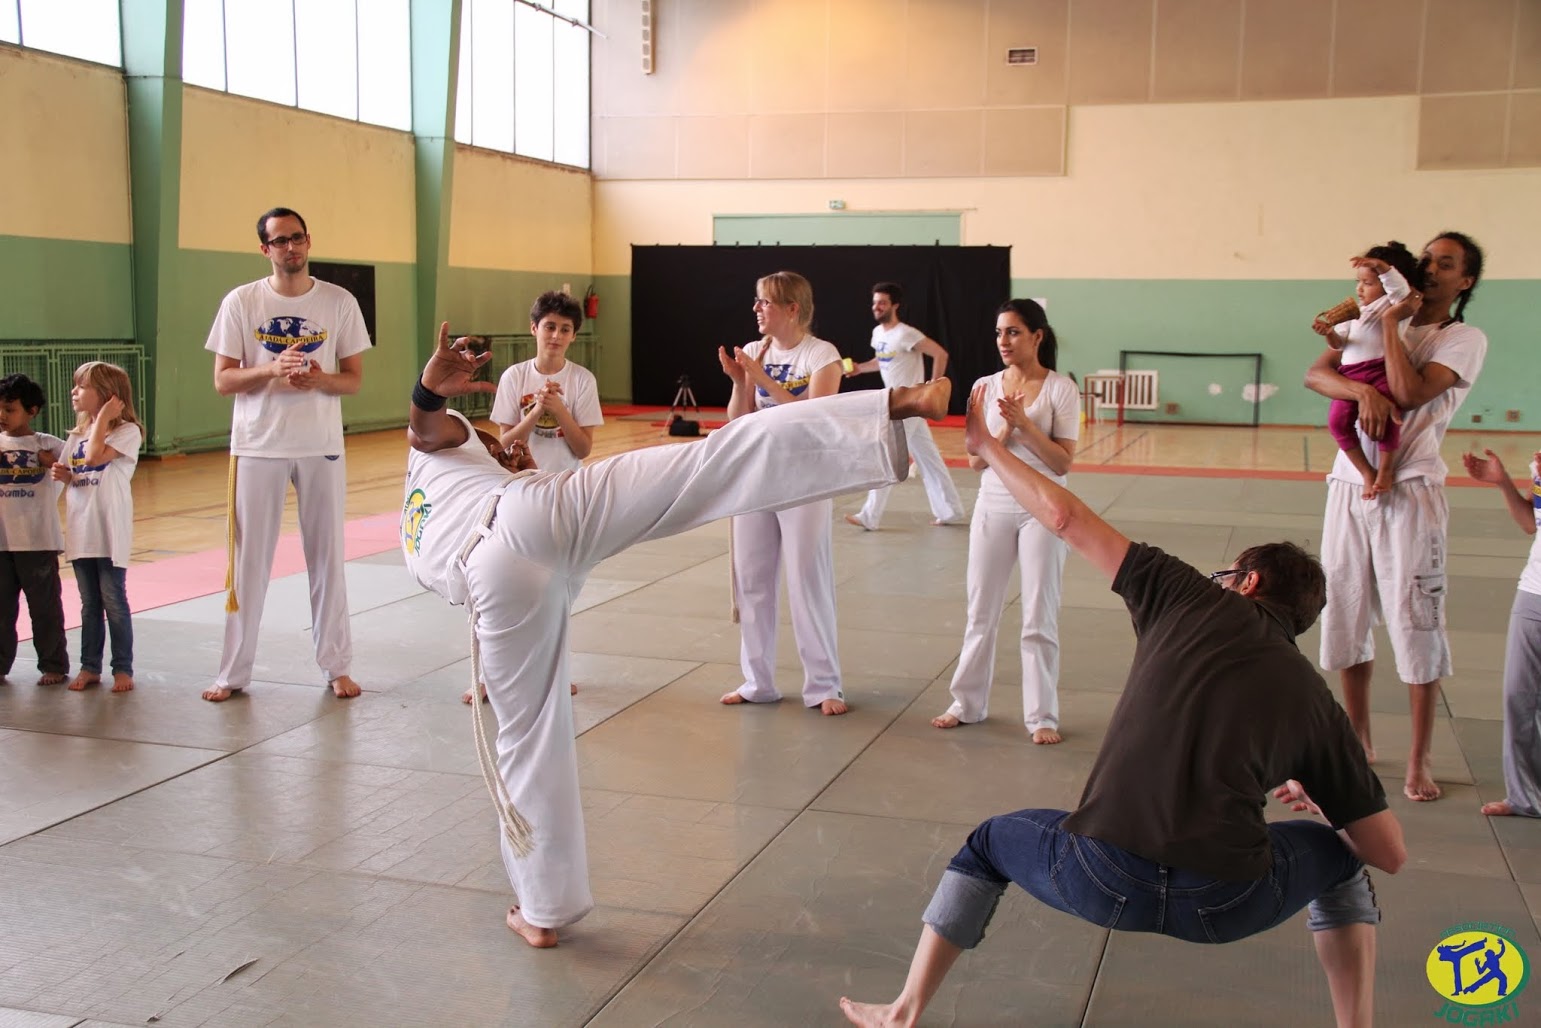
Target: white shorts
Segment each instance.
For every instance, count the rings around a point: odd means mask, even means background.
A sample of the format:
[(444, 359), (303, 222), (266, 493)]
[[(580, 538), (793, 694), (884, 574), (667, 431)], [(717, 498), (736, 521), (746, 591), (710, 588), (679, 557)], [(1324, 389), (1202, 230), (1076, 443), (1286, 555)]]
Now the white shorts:
[(1370, 502), (1361, 498), (1362, 485), (1329, 479), (1321, 555), (1327, 583), (1327, 604), (1322, 616), (1320, 664), (1332, 672), (1374, 659), (1373, 625), (1384, 622), (1393, 648), (1398, 675), (1406, 684), (1426, 684), (1450, 675), (1452, 670), (1446, 627), (1446, 545), (1449, 509), (1442, 485), (1423, 479), (1406, 480)]

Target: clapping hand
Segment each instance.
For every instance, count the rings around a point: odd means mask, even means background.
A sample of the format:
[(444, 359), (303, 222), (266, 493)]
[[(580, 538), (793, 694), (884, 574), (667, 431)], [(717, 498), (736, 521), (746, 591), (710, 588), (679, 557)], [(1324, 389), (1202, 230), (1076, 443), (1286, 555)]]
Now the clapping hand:
[(1488, 484), (1501, 484), (1508, 481), (1508, 475), (1499, 457), (1491, 449), (1484, 449), (1485, 457), (1480, 458), (1469, 452), (1462, 455), (1462, 460), (1467, 472), (1474, 480)]
[(471, 352), (471, 340), (467, 337), (457, 338), (452, 344), (449, 339), (449, 326), (447, 322), (441, 324), (435, 350), (423, 370), (421, 378), (423, 387), (439, 396), (454, 397), (477, 393), (491, 393), (496, 391), (496, 383), (473, 380), (478, 370), (492, 359), (491, 351), (478, 354)]
[(1025, 430), (1030, 423), (1025, 411), (1024, 396), (1020, 393), (1013, 393), (1001, 397), (998, 401), (998, 410), (1004, 420), (1015, 429)]
[(723, 371), (735, 385), (742, 385), (746, 380), (745, 371), (737, 362), (734, 357), (729, 355), (727, 348), (719, 345), (718, 352), (719, 362)]

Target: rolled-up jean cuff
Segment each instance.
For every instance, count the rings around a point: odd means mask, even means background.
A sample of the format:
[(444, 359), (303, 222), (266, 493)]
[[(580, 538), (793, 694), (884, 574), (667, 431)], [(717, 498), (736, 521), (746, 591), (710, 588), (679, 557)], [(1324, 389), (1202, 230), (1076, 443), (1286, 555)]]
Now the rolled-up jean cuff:
[(1381, 920), (1381, 913), (1377, 903), (1373, 884), (1366, 868), (1361, 867), (1344, 881), (1328, 890), (1309, 903), (1307, 926), (1313, 932), (1332, 929), (1354, 924), (1378, 925)]
[(1005, 884), (987, 881), (947, 869), (921, 919), (947, 941), (963, 949), (971, 949), (979, 944), (1005, 890)]

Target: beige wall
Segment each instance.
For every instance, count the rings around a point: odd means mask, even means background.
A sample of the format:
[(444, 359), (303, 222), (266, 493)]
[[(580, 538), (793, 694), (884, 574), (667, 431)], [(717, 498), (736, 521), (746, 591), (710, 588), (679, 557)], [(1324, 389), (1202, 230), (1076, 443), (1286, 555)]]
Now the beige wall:
[(1014, 178), (678, 182), (604, 181), (595, 182), (596, 274), (629, 274), (631, 244), (711, 243), (713, 213), (825, 213), (829, 198), (844, 199), (850, 211), (961, 210), (964, 244), (1013, 246), (1013, 276), (1021, 278), (1260, 279), (1343, 276), (1346, 258), (1375, 242), (1397, 237), (1415, 246), (1439, 230), (1455, 227), (1476, 235), (1491, 256), (1487, 274), (1496, 278), (1541, 278), (1541, 170), (1430, 172), (1416, 170), (1418, 97), (1281, 102), (1110, 105), (1071, 107), (1067, 173), (1063, 178)]
[(0, 137), (7, 147), (4, 162), (5, 202), (0, 203), (0, 234), (18, 236), (126, 244), (132, 242), (125, 87), (120, 70), (9, 47), (0, 47)]
[(456, 151), (451, 216), (449, 264), (459, 267), (529, 271), (585, 271), (592, 266), (592, 181), (586, 173), (460, 145)]
[(184, 106), (179, 243), (185, 249), (256, 253), (255, 217), (268, 208), (287, 205), (305, 216), (313, 237), (313, 258), (408, 263), (416, 262), (414, 144), (410, 134), (192, 87), (184, 90)]
[[(593, 21), (608, 37), (594, 40), (594, 163), (597, 176), (609, 178), (763, 179), (935, 177), (1062, 174), (1067, 105), (1274, 100), (1425, 94), (1416, 158), (1423, 169), (1541, 165), (1541, 0), (1475, 0), (1387, 5), (1386, 0), (656, 0), (655, 75), (641, 74), (641, 5), (632, 0), (593, 0)], [(1010, 68), (1003, 60), (1009, 46), (1038, 46), (1038, 65)]]

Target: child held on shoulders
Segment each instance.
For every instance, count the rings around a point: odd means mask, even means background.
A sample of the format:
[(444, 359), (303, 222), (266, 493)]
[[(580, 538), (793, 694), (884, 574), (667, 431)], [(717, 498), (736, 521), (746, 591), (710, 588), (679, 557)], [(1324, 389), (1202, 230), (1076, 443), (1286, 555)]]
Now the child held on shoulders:
[(123, 369), (100, 361), (84, 364), (76, 371), (70, 399), (79, 419), (66, 440), (66, 459), (53, 466), (53, 477), (66, 484), (67, 555), (75, 571), (82, 607), (80, 671), (68, 688), (78, 691), (100, 683), (104, 645), (110, 634), (113, 693), (133, 690), (133, 631), (126, 591), (126, 575), (132, 543), (133, 507), (131, 484), (144, 434), (134, 412), (130, 380)]
[[(1351, 380), (1368, 384), (1391, 400), (1385, 365), (1382, 315), (1422, 285), (1417, 258), (1400, 242), (1393, 241), (1372, 248), (1350, 261), (1356, 270), (1355, 292), (1359, 310), (1358, 316), (1336, 328), (1325, 312), (1314, 320), (1311, 328), (1324, 339), (1328, 346), (1343, 353), (1339, 373)], [(1399, 420), (1390, 419), (1378, 444), (1379, 456), (1378, 465), (1372, 465), (1365, 453), (1357, 428), (1359, 409), (1355, 401), (1334, 399), (1329, 408), (1329, 428), (1336, 442), (1364, 479), (1363, 499), (1371, 499), (1392, 487), (1400, 436)]]
[(31, 423), (45, 404), (43, 389), (26, 375), (14, 374), (0, 378), (0, 679), (9, 674), (18, 650), (17, 622), (21, 594), (27, 597), (41, 687), (65, 682), (69, 670), (58, 562), (63, 543), (57, 508), (58, 489), (48, 478), (48, 469), (65, 449), (63, 439), (33, 430)]

